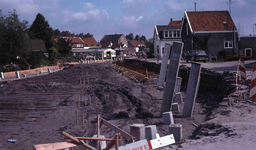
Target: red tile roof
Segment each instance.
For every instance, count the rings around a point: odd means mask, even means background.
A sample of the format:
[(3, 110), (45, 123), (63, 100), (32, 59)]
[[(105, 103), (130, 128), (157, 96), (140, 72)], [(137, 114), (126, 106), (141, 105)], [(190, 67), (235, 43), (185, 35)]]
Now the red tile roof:
[(93, 38), (82, 38), (82, 40), (83, 40), (85, 44), (98, 44), (96, 40)]
[(79, 37), (61, 37), (59, 38), (64, 38), (66, 40), (72, 40), (71, 43), (74, 44), (80, 43), (84, 43), (84, 41)]
[(135, 47), (137, 47), (137, 45), (145, 45), (145, 42), (143, 41), (131, 40), (127, 41)]
[(39, 39), (31, 39), (29, 40), (30, 46), (30, 50), (37, 51), (46, 51), (45, 44), (45, 42), (43, 40)]
[(233, 29), (237, 30), (236, 29), (235, 25), (228, 11), (196, 11), (191, 12), (187, 12), (187, 15), (191, 25), (193, 31), (233, 31)]
[(179, 21), (175, 21), (169, 22), (168, 26), (177, 25), (182, 25), (182, 21), (181, 20)]

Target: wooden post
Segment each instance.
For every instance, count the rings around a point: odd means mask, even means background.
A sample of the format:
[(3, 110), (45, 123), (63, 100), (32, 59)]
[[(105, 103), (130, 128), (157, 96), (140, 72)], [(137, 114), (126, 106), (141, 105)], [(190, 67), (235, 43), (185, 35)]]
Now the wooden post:
[(79, 95), (78, 101), (78, 105), (80, 108), (80, 96), (82, 95)]
[(76, 122), (78, 125), (78, 111), (76, 111)]
[(84, 83), (84, 89), (85, 87), (85, 77), (83, 81)]
[[(98, 116), (97, 129), (97, 138), (100, 138), (100, 128), (101, 120), (99, 114)], [(97, 143), (97, 149), (99, 149), (100, 145), (99, 146), (100, 142), (98, 140)]]
[[(86, 144), (89, 144), (88, 140), (86, 140)], [(88, 148), (85, 149), (88, 150)]]
[(91, 96), (89, 94), (89, 104), (91, 107)]
[(82, 79), (80, 77), (80, 85), (82, 88)]
[(85, 122), (84, 113), (84, 111), (82, 115), (83, 125), (85, 125)]
[(83, 75), (83, 70), (82, 72), (82, 77)]
[(119, 144), (119, 134), (117, 132), (116, 137), (116, 146), (115, 150), (118, 150)]

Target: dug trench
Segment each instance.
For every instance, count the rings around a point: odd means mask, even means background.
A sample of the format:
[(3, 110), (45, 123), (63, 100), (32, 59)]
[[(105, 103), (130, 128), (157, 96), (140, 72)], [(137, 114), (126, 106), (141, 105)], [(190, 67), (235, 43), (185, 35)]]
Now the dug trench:
[[(109, 63), (98, 63), (86, 65), (80, 65), (76, 68), (64, 70), (46, 75), (18, 80), (4, 82), (0, 82), (0, 135), (0, 149), (33, 149), (33, 145), (66, 141), (60, 133), (64, 131), (74, 136), (86, 136), (90, 137), (96, 134), (97, 124), (97, 116), (99, 115), (118, 127), (128, 132), (131, 124), (138, 123), (142, 123), (146, 125), (156, 125), (160, 136), (168, 135), (168, 126), (164, 125), (162, 120), (159, 116), (163, 91), (158, 90), (153, 82), (137, 83), (133, 81), (112, 69)], [(192, 123), (199, 125), (206, 120), (210, 120), (212, 111), (218, 107), (218, 102), (225, 96), (231, 93), (234, 88), (232, 85), (234, 81), (233, 74), (228, 73), (220, 74), (206, 69), (202, 69), (201, 78), (198, 97), (194, 108), (193, 117), (189, 118), (184, 118), (180, 117), (180, 113), (175, 114), (174, 123), (182, 124), (183, 130), (183, 139), (192, 138), (196, 138), (194, 130), (198, 129)], [(182, 77), (182, 92), (185, 97), (186, 88), (189, 74), (189, 69), (181, 65), (178, 76)], [(105, 137), (113, 138), (116, 133), (103, 125), (101, 132)], [(157, 72), (157, 66), (153, 67), (147, 66), (151, 72)], [(11, 143), (7, 141), (9, 139), (16, 139), (16, 143)], [(83, 147), (79, 146), (74, 149), (83, 149)], [(127, 143), (124, 139), (121, 144)], [(85, 120), (81, 119), (83, 115)]]

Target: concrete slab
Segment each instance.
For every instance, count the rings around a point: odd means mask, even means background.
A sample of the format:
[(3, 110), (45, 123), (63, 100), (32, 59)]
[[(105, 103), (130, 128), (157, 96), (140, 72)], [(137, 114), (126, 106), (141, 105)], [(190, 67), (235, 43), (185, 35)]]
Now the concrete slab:
[(192, 67), (191, 68), (189, 77), (188, 84), (186, 92), (186, 96), (183, 111), (182, 116), (185, 117), (191, 117), (192, 115), (193, 110), (196, 97), (197, 97), (198, 86), (200, 81), (201, 65), (202, 64), (196, 63), (192, 63)]
[(180, 112), (179, 104), (177, 103), (172, 103), (172, 112)]
[(183, 102), (183, 98), (181, 92), (177, 92), (179, 93), (175, 93), (175, 97), (177, 102), (180, 104), (184, 103)]
[(180, 60), (183, 48), (183, 43), (181, 42), (174, 42), (173, 44), (171, 53), (170, 58), (170, 62), (167, 73), (166, 81), (166, 85), (164, 89), (164, 93), (161, 107), (160, 116), (162, 116), (164, 112), (168, 112), (170, 111), (172, 102), (173, 96), (176, 80), (178, 73)]
[(160, 71), (158, 85), (158, 87), (162, 87), (164, 86), (163, 84), (165, 80), (166, 76), (167, 67), (169, 56), (171, 49), (171, 45), (169, 44), (165, 44), (165, 49), (164, 54), (162, 58), (162, 61)]

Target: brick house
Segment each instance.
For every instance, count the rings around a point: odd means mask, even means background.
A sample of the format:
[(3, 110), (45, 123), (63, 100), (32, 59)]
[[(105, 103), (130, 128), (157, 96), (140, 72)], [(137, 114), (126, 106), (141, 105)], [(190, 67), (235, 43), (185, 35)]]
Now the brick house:
[(128, 47), (131, 48), (132, 48), (136, 51), (134, 52), (138, 52), (140, 47), (146, 47), (145, 42), (143, 41), (132, 40), (128, 40)]
[(185, 11), (184, 16), (182, 27), (182, 41), (184, 44), (183, 52), (186, 53), (191, 50), (205, 50), (207, 54), (210, 59), (212, 58), (217, 59), (219, 55), (220, 51), (226, 51), (232, 55), (238, 55), (238, 34), (237, 29), (228, 11)]
[(98, 48), (102, 46), (93, 38), (82, 38), (82, 39), (84, 42), (84, 47), (87, 48)]

